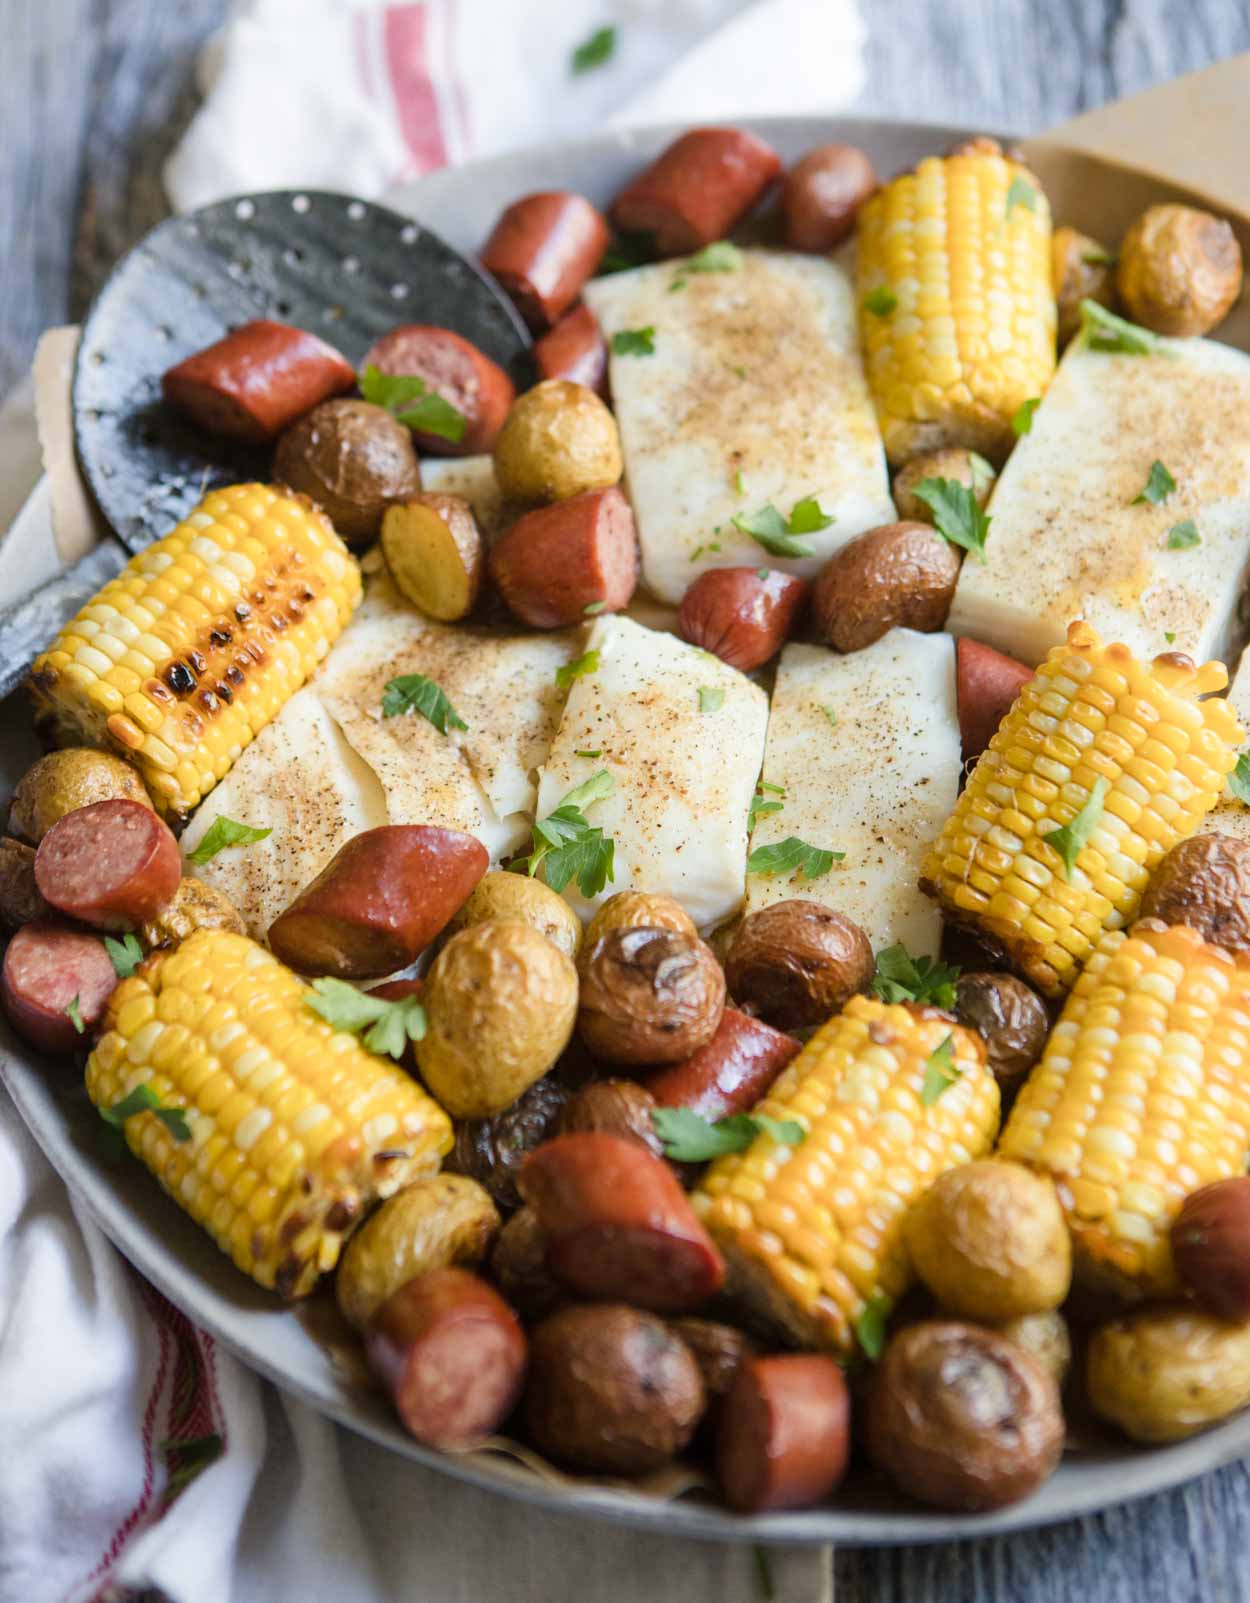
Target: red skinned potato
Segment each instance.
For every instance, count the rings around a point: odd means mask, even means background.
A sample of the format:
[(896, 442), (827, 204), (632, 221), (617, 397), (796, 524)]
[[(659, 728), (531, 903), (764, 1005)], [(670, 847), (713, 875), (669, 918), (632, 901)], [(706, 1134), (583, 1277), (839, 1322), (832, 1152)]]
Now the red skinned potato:
[(40, 893), (52, 907), (78, 921), (106, 930), (126, 930), (154, 919), (172, 900), (182, 875), (178, 843), (167, 825), (146, 805), (131, 800), (111, 799), (91, 804), (62, 816), (42, 838), (35, 857), (35, 878)]
[(835, 143), (816, 148), (804, 155), (786, 174), (780, 197), (784, 243), (793, 250), (824, 253), (839, 245), (853, 230), (859, 208), (877, 188), (877, 175), (867, 155), (857, 147)]
[(801, 1048), (799, 1041), (728, 1005), (711, 1040), (686, 1060), (648, 1077), (646, 1088), (658, 1106), (688, 1108), (709, 1122), (750, 1109), (764, 1096), (776, 1078)]
[(714, 569), (701, 574), (685, 593), (679, 613), (678, 631), (685, 640), (714, 654), (731, 666), (747, 673), (762, 665), (778, 652), (788, 635), (807, 588), (805, 581), (781, 571), (746, 567)]
[(413, 431), (413, 439), (420, 450), (429, 454), (461, 456), (490, 452), (515, 397), (515, 386), (505, 371), (469, 341), (450, 330), (430, 325), (403, 325), (382, 336), (366, 354), (360, 370), (372, 366), (389, 375), (419, 376), (465, 418), (465, 432), (458, 442), (420, 431)]
[(418, 1441), (443, 1449), (465, 1448), (491, 1434), (511, 1412), (521, 1394), (528, 1348), (519, 1320), (495, 1290), (467, 1269), (449, 1267), (436, 1269), (407, 1282), (387, 1300), (364, 1332), (367, 1359), (387, 1388), (403, 1424)]
[(538, 334), (551, 327), (574, 302), (602, 256), (609, 238), (608, 226), (596, 208), (584, 197), (571, 191), (533, 193), (513, 203), (503, 212), (481, 254), (481, 263), (497, 280), (516, 305), (530, 329)]
[(743, 1512), (804, 1507), (821, 1501), (840, 1483), (848, 1465), (850, 1441), (850, 1395), (841, 1369), (830, 1357), (792, 1354), (751, 1359), (742, 1365), (722, 1406), (716, 1452), (717, 1477), (731, 1507)]
[(956, 643), (957, 703), (964, 760), (974, 759), (984, 751), (1000, 723), (1016, 699), (1022, 686), (1034, 676), (1034, 670), (1006, 655), (967, 637), (959, 637)]
[(525, 1162), (520, 1179), (521, 1196), (533, 1207), (549, 1241), (548, 1254), (551, 1267), (576, 1294), (591, 1299), (618, 1296), (626, 1289), (632, 1303), (659, 1313), (689, 1313), (721, 1287), (726, 1269), (721, 1255), (695, 1216), (691, 1204), (668, 1165), (632, 1137), (585, 1131), (560, 1136), (536, 1149)]
[(691, 130), (672, 143), (618, 195), (610, 211), (615, 225), (625, 233), (652, 233), (660, 256), (685, 255), (725, 236), (758, 199), (782, 168), (779, 156), (769, 145), (746, 131), (729, 128), (704, 127)]
[(551, 330), (535, 343), (532, 354), (542, 380), (560, 380), (578, 383), (606, 398), (608, 365), (606, 344), (593, 312), (584, 304), (579, 304), (560, 318)]
[(354, 980), (380, 977), (409, 965), (442, 931), (485, 873), (490, 861), (482, 843), (464, 832), (420, 825), (394, 825), (367, 830), (349, 840), (269, 928), (269, 945), (279, 958), (297, 971)]
[(1171, 1243), (1174, 1262), (1181, 1281), (1208, 1311), (1235, 1324), (1250, 1323), (1250, 1176), (1239, 1176), (1209, 1184), (1188, 1196), (1171, 1228)]
[(593, 490), (527, 513), (504, 534), (490, 553), (490, 571), (509, 609), (524, 623), (539, 628), (558, 628), (585, 621), (590, 605), (600, 612), (621, 611), (631, 600), (637, 582), (638, 546), (632, 511), (622, 492), (616, 487)]
[[(103, 1016), (108, 999), (119, 980), (102, 940), (52, 920), (40, 920), (22, 927), (7, 944), (0, 976), (0, 1005), (13, 1028), (36, 1049), (49, 1054), (68, 1053), (88, 1045)], [(69, 1010), (71, 1006), (84, 1027), (79, 1031)]]
[(217, 342), (183, 360), (162, 376), (164, 400), (208, 432), (250, 441), (272, 440), (296, 419), (326, 399), (350, 389), (357, 379), (353, 367), (338, 351), (311, 333), (271, 320), (254, 320), (233, 330)]

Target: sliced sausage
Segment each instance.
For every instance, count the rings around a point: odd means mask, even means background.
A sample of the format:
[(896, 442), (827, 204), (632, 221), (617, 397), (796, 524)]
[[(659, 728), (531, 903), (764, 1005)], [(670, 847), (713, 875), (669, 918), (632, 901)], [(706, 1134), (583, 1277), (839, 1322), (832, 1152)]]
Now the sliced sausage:
[(756, 1018), (727, 1006), (712, 1039), (689, 1058), (648, 1077), (646, 1088), (659, 1106), (688, 1108), (709, 1122), (750, 1109), (763, 1097), (784, 1068), (800, 1050), (800, 1042)]
[(877, 188), (877, 176), (867, 155), (856, 147), (835, 143), (816, 148), (805, 155), (789, 170), (783, 183), (780, 200), (785, 244), (793, 250), (822, 253), (832, 250), (846, 238), (854, 227), (859, 208)]
[(208, 432), (251, 441), (275, 439), (289, 424), (327, 398), (342, 393), (356, 382), (355, 370), (341, 353), (313, 334), (268, 319), (249, 322), (168, 370), (161, 380), (165, 400)]
[(423, 825), (390, 825), (365, 831), (349, 840), (269, 928), (269, 945), (279, 958), (297, 971), (354, 980), (380, 977), (407, 966), (443, 930), (485, 873), (490, 859), (482, 843), (464, 832)]
[(565, 190), (528, 194), (505, 209), (481, 254), (481, 262), (511, 297), (531, 330), (539, 333), (551, 327), (574, 302), (604, 253), (609, 235), (607, 224), (596, 208), (582, 196)]
[(578, 1294), (592, 1298), (628, 1297), (635, 1305), (663, 1313), (690, 1312), (721, 1287), (726, 1269), (721, 1255), (694, 1214), (689, 1201), (669, 1167), (634, 1139), (602, 1132), (578, 1132), (560, 1136), (536, 1149), (524, 1164), (519, 1182), (522, 1195), (533, 1206), (549, 1239), (549, 1259), (556, 1273)]
[(458, 442), (416, 430), (412, 436), (420, 450), (431, 454), (459, 456), (490, 452), (515, 397), (515, 386), (505, 371), (470, 342), (448, 329), (426, 325), (402, 325), (383, 336), (366, 352), (361, 371), (372, 365), (388, 375), (419, 376), (465, 418), (465, 432)]
[(653, 233), (659, 255), (685, 255), (725, 236), (758, 199), (782, 168), (775, 150), (750, 133), (730, 128), (703, 127), (689, 131), (668, 147), (652, 164), (630, 182), (614, 202), (610, 212), (617, 227), (625, 233)]
[(450, 1267), (433, 1270), (406, 1283), (387, 1300), (364, 1333), (367, 1358), (388, 1389), (403, 1424), (419, 1442), (445, 1449), (465, 1448), (493, 1432), (511, 1412), (521, 1392), (526, 1364), (526, 1339), (517, 1317), (495, 1290), (468, 1270)]
[[(0, 978), (0, 1002), (12, 1027), (37, 1050), (51, 1054), (72, 1052), (86, 1045), (102, 1020), (108, 999), (119, 980), (102, 940), (51, 920), (41, 920), (21, 928), (7, 944)], [(76, 1012), (84, 1028), (79, 1032), (70, 1009)]]
[(35, 849), (10, 837), (2, 837), (0, 841), (0, 928), (11, 932), (32, 921), (49, 916), (53, 912), (39, 891), (34, 872)]
[(957, 639), (957, 703), (964, 760), (974, 759), (984, 751), (1000, 723), (1015, 701), (1022, 686), (1034, 676), (1034, 670), (1010, 657), (967, 637)]
[(803, 580), (782, 571), (749, 567), (734, 567), (706, 571), (688, 588), (679, 610), (678, 631), (686, 641), (711, 652), (742, 672), (749, 672), (767, 662), (783, 645), (808, 587)]
[(538, 628), (557, 628), (585, 621), (588, 606), (600, 611), (619, 611), (629, 603), (638, 580), (638, 545), (632, 510), (619, 487), (589, 491), (527, 513), (504, 534), (491, 551), (490, 570), (509, 609), (524, 622)]
[(556, 379), (579, 383), (606, 398), (608, 365), (606, 344), (595, 316), (586, 304), (579, 304), (560, 319), (551, 330), (535, 343), (532, 354), (542, 379)]
[(107, 930), (127, 930), (155, 919), (175, 896), (181, 876), (181, 861), (177, 841), (169, 828), (148, 806), (128, 799), (110, 799), (85, 806), (63, 816), (46, 832), (36, 852), (35, 875), (39, 891), (51, 906), (79, 921)]
[(840, 1483), (848, 1464), (850, 1409), (848, 1389), (840, 1367), (829, 1357), (812, 1355), (784, 1355), (752, 1359), (742, 1364), (721, 1411), (716, 1457), (717, 1476), (729, 1504), (743, 1513), (808, 1506), (823, 1499)]

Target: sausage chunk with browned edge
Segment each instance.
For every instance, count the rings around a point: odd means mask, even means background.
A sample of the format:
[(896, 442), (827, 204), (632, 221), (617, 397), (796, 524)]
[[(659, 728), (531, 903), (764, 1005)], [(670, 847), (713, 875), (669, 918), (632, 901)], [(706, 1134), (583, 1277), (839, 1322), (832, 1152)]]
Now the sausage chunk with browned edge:
[(189, 356), (164, 374), (161, 387), (166, 401), (206, 431), (248, 441), (275, 439), (289, 424), (325, 400), (350, 388), (355, 382), (356, 372), (342, 354), (313, 334), (272, 320), (260, 319), (241, 325), (213, 344)]
[(128, 930), (154, 919), (175, 896), (181, 876), (181, 859), (176, 839), (167, 825), (148, 806), (131, 800), (113, 799), (91, 804), (63, 816), (41, 839), (34, 862), (37, 888), (49, 904), (73, 919), (106, 930)]

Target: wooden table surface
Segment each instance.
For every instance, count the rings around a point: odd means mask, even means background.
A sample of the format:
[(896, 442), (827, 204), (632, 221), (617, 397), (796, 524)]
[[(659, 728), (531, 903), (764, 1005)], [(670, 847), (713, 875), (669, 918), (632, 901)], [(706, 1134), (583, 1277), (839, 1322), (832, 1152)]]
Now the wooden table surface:
[[(159, 168), (197, 105), (192, 69), (197, 49), (225, 12), (225, 0), (0, 0), (0, 398), (24, 373), (41, 329), (77, 315), (116, 256), (165, 213)], [(1250, 47), (1250, 0), (860, 0), (870, 33), (864, 112), (1038, 131), (1075, 113)], [(1013, 1538), (908, 1549), (840, 1552), (836, 1557), (837, 1603), (1170, 1603), (1250, 1601), (1250, 1509), (1245, 1462), (1184, 1487), (1092, 1518)]]

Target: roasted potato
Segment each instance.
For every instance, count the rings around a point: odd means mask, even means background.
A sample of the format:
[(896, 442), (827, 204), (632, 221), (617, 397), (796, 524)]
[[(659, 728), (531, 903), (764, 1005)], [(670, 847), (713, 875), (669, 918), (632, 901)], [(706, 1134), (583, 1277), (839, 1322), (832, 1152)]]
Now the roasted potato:
[(505, 1223), (496, 1240), (490, 1263), (491, 1273), (502, 1294), (526, 1321), (533, 1322), (542, 1319), (569, 1300), (569, 1293), (550, 1268), (547, 1253), (548, 1240), (534, 1208), (527, 1205), (522, 1207)]
[(349, 1240), (336, 1275), (336, 1297), (343, 1316), (356, 1328), (363, 1328), (381, 1305), (404, 1283), (435, 1268), (476, 1264), (486, 1256), (500, 1227), (499, 1213), (483, 1188), (464, 1176), (442, 1174), (416, 1181), (381, 1204)]
[(420, 468), (410, 431), (385, 409), (358, 399), (335, 399), (321, 403), (282, 434), (276, 448), (273, 471), (275, 480), (313, 499), (330, 518), (339, 534), (350, 544), (359, 547), (375, 539), (388, 505), (415, 497), (421, 489)]
[(423, 996), (428, 1027), (416, 1050), (421, 1076), (436, 1099), (455, 1118), (486, 1118), (507, 1108), (556, 1061), (572, 1034), (578, 1006), (578, 974), (571, 960), (532, 926), (515, 921), (489, 920), (460, 931), (442, 948), (431, 967)]
[(529, 924), (568, 956), (575, 959), (581, 946), (582, 930), (580, 922), (567, 901), (538, 879), (514, 872), (494, 870), (483, 877), (447, 927), (448, 936), (487, 920), (507, 920)]
[(1179, 204), (1170, 203), (1151, 206), (1136, 220), (1122, 241), (1115, 284), (1129, 318), (1165, 336), (1202, 336), (1223, 320), (1241, 294), (1242, 260), (1240, 247), (1229, 222), (1208, 212)]
[(246, 927), (240, 914), (223, 894), (192, 875), (184, 875), (171, 902), (151, 921), (141, 926), (137, 934), (148, 951), (175, 945), (199, 929), (215, 929), (245, 935)]
[(1174, 1263), (1181, 1282), (1209, 1312), (1234, 1323), (1250, 1323), (1250, 1176), (1240, 1175), (1206, 1185), (1187, 1197), (1171, 1227), (1170, 1238)]
[(1203, 939), (1236, 955), (1250, 954), (1250, 844), (1220, 832), (1196, 835), (1178, 843), (1161, 860), (1151, 876), (1141, 907), (1141, 916), (1157, 919), (1168, 925), (1183, 924), (1193, 928)]
[(1075, 335), (1081, 327), (1081, 302), (1089, 298), (1110, 309), (1115, 307), (1114, 258), (1098, 241), (1070, 227), (1059, 227), (1054, 230), (1051, 241), (1052, 282), (1057, 305), (1057, 338), (1061, 350)]
[(725, 976), (710, 948), (697, 937), (659, 928), (612, 928), (583, 950), (579, 965), (581, 983), (578, 1022), (580, 1036), (593, 1054), (609, 1062), (645, 1066), (683, 1061), (706, 1043), (716, 1031), (725, 1005)]
[(915, 494), (916, 488), (928, 479), (944, 479), (958, 483), (973, 491), (979, 507), (985, 507), (996, 480), (996, 471), (987, 459), (975, 452), (962, 447), (944, 447), (912, 458), (897, 474), (893, 482), (892, 495), (901, 520), (933, 525), (935, 516), (932, 506)]
[(1028, 1352), (991, 1330), (952, 1321), (926, 1321), (904, 1328), (890, 1341), (873, 1378), (868, 1407), (867, 1440), (870, 1457), (905, 1493), (937, 1507), (969, 1511), (994, 1509), (1027, 1497), (1056, 1469), (1062, 1452), (1065, 1428), (1057, 1386), (1051, 1375)]
[(565, 1106), (560, 1118), (560, 1132), (587, 1131), (604, 1131), (639, 1141), (658, 1157), (663, 1155), (663, 1146), (652, 1122), (652, 1113), (657, 1105), (653, 1096), (645, 1087), (632, 1080), (608, 1079), (591, 1082), (574, 1093)]
[(699, 933), (694, 921), (675, 899), (665, 895), (628, 891), (622, 891), (608, 898), (595, 912), (586, 928), (584, 944), (588, 948), (610, 930), (618, 928), (653, 928), (668, 929), (694, 937)]
[(704, 1410), (706, 1398), (699, 1368), (689, 1348), (661, 1319), (618, 1303), (568, 1307), (549, 1317), (532, 1332), (529, 1375), (522, 1407), (529, 1439), (539, 1451), (558, 1462), (581, 1470), (636, 1475), (661, 1466), (685, 1448)]
[(1052, 1377), (1058, 1387), (1063, 1388), (1071, 1363), (1071, 1340), (1067, 1322), (1062, 1312), (1056, 1309), (1046, 1312), (1019, 1316), (994, 1327), (1000, 1335), (1011, 1341), (1035, 1358)]
[(767, 905), (745, 917), (733, 937), (726, 959), (726, 978), (732, 999), (782, 1031), (822, 1023), (856, 993), (868, 987), (874, 972), (874, 957), (870, 940), (858, 924), (821, 904), (804, 899), (791, 899)]
[(470, 614), (479, 596), (485, 567), (485, 544), (471, 505), (461, 496), (429, 492), (386, 507), (381, 524), (381, 547), (391, 576), (398, 590), (424, 614), (441, 621), (456, 621)]
[(1049, 1031), (1049, 1015), (1041, 998), (1030, 986), (1010, 974), (993, 971), (973, 971), (962, 974), (957, 982), (955, 1013), (960, 1022), (977, 1031), (985, 1041), (989, 1066), (1004, 1092), (1016, 1090), (1042, 1053)]
[(954, 595), (962, 560), (961, 551), (926, 523), (900, 522), (871, 529), (847, 543), (830, 558), (814, 582), (811, 594), (812, 615), (821, 637), (839, 652), (849, 653), (870, 646), (896, 626), (926, 632), (942, 630)]
[(7, 836), (0, 839), (0, 929), (11, 933), (27, 923), (55, 915), (39, 891), (34, 874), (35, 848)]
[(454, 1149), (445, 1161), (445, 1170), (466, 1175), (478, 1182), (502, 1208), (519, 1208), (521, 1200), (516, 1181), (521, 1166), (529, 1152), (555, 1133), (569, 1096), (567, 1089), (546, 1075), (529, 1087), (511, 1106), (487, 1119), (457, 1121)]
[(493, 449), (496, 480), (505, 498), (529, 503), (565, 500), (582, 493), (615, 485), (622, 476), (623, 462), (616, 422), (607, 406), (593, 390), (570, 381), (554, 379), (541, 382), (515, 400)]
[(914, 1268), (946, 1312), (992, 1323), (1059, 1307), (1071, 1284), (1072, 1254), (1068, 1227), (1052, 1181), (1018, 1164), (987, 1158), (945, 1171), (904, 1215), (904, 1235)]
[(670, 1327), (691, 1351), (699, 1367), (709, 1404), (720, 1400), (730, 1391), (742, 1363), (758, 1355), (759, 1350), (752, 1338), (737, 1328), (717, 1321), (691, 1316), (670, 1320)]
[(151, 800), (137, 772), (119, 757), (90, 748), (70, 747), (49, 753), (36, 761), (18, 783), (11, 803), (9, 824), (13, 834), (36, 846), (54, 823), (68, 813), (103, 800), (126, 799), (151, 807)]
[(1139, 1442), (1167, 1442), (1183, 1439), (1225, 1419), (1250, 1404), (1250, 1325), (1230, 1324), (1201, 1309), (1180, 1305), (1173, 1307), (1148, 1307), (1102, 1326), (1091, 1340), (1087, 1357), (1086, 1378), (1090, 1402), (1096, 1412)]

